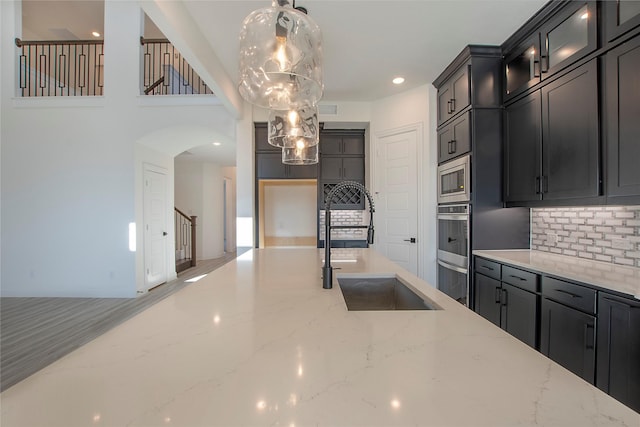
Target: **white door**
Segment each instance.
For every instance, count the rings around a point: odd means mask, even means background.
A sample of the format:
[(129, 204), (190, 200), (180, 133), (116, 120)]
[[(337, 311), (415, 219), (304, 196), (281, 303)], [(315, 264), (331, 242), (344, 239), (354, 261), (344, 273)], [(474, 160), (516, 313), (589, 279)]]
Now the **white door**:
[(167, 278), (167, 258), (168, 236), (166, 196), (167, 179), (165, 174), (154, 168), (147, 166), (144, 172), (144, 205), (143, 209), (144, 223), (144, 252), (145, 286), (146, 290), (165, 282)]
[(417, 233), (418, 229), (417, 214), (418, 209), (417, 156), (417, 129), (399, 131), (379, 136), (376, 148), (376, 165), (375, 169), (376, 179), (375, 193), (376, 209), (376, 238), (375, 247), (382, 253), (390, 259), (414, 274), (418, 275), (418, 256)]

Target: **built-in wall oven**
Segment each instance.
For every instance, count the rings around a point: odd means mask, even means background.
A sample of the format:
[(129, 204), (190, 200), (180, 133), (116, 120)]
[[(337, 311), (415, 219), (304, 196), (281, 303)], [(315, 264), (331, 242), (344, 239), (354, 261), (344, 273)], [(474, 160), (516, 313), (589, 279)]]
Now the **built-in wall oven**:
[(464, 305), (469, 306), (469, 282), (468, 278), (469, 262), (469, 246), (470, 204), (465, 204), (438, 205), (437, 223), (438, 249), (437, 253), (438, 273), (438, 289)]

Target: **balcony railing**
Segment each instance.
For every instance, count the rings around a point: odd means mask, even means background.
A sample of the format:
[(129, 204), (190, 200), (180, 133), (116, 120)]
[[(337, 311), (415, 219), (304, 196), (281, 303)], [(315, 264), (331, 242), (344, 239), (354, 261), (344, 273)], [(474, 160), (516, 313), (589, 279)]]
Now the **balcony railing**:
[(211, 90), (198, 75), (174, 46), (166, 39), (146, 39), (141, 36), (140, 41), (143, 48), (143, 88), (142, 92), (146, 95), (180, 95), (203, 94), (214, 94)]
[(19, 57), (19, 94), (24, 97), (65, 96), (98, 96), (103, 95), (104, 76), (104, 67), (103, 40), (25, 41), (15, 38), (16, 47), (21, 49)]
[[(100, 40), (23, 41), (16, 37), (15, 42), (20, 51), (19, 56), (19, 96), (26, 97), (69, 96), (103, 96), (104, 78), (104, 41)], [(140, 42), (143, 47), (142, 93), (146, 95), (175, 95), (214, 94), (211, 90), (171, 43), (166, 39), (145, 39), (141, 37)]]

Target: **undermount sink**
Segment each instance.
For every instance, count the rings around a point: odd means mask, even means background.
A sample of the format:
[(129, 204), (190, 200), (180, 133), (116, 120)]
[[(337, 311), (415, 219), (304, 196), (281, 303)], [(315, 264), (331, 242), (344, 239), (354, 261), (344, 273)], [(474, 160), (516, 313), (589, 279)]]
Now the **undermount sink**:
[(352, 277), (338, 277), (337, 280), (341, 289), (348, 311), (406, 310), (434, 310), (441, 309), (436, 304), (418, 295), (394, 276), (382, 277), (379, 276), (373, 277), (356, 276)]

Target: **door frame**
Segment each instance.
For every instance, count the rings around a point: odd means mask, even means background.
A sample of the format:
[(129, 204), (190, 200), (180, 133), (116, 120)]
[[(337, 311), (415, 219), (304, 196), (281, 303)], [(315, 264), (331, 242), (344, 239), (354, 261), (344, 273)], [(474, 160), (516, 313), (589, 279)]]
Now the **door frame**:
[(147, 212), (145, 208), (146, 186), (144, 182), (148, 172), (157, 173), (165, 176), (165, 205), (163, 210), (165, 217), (165, 223), (167, 228), (167, 232), (164, 258), (165, 258), (165, 283), (175, 278), (175, 260), (174, 256), (169, 255), (175, 251), (174, 246), (175, 232), (169, 212), (173, 211), (173, 207), (171, 206), (169, 172), (166, 168), (149, 163), (144, 162), (142, 170), (142, 222), (141, 226), (142, 248), (142, 267), (143, 279), (141, 284), (143, 288), (138, 288), (138, 294), (145, 293), (158, 284), (149, 285), (146, 272), (147, 262), (147, 237), (145, 228), (147, 223)]
[[(427, 253), (425, 249), (428, 242), (426, 238), (424, 218), (425, 210), (425, 197), (420, 197), (424, 195), (424, 170), (423, 166), (424, 152), (424, 126), (422, 122), (417, 122), (408, 125), (377, 131), (374, 134), (371, 154), (369, 182), (374, 201), (379, 190), (375, 179), (381, 168), (378, 163), (381, 155), (381, 139), (392, 136), (411, 132), (415, 132), (416, 136), (416, 172), (417, 210), (417, 255), (417, 276), (424, 278), (426, 265), (423, 259), (423, 255)], [(379, 225), (374, 216), (374, 223), (377, 228)]]

